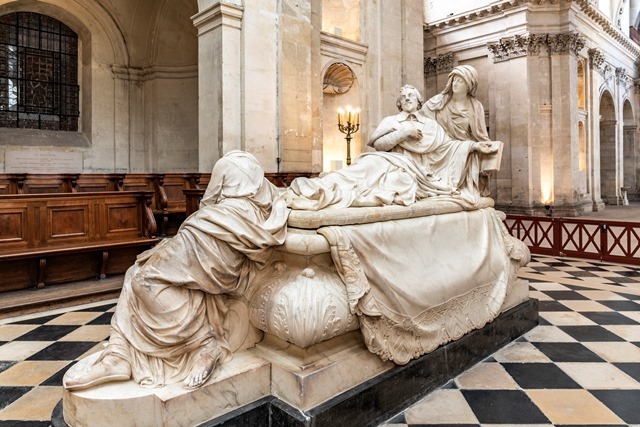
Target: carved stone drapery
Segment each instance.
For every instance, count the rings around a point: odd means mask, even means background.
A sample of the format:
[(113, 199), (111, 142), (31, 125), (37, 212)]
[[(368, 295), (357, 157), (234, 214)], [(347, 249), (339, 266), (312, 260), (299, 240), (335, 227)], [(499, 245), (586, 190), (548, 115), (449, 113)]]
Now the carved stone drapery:
[(589, 57), (589, 68), (592, 69), (600, 70), (605, 60), (603, 53), (599, 49), (595, 48), (591, 48), (587, 50)]
[(585, 45), (585, 37), (581, 34), (577, 32), (569, 32), (565, 33), (553, 34), (548, 35), (547, 40), (550, 55), (563, 55), (572, 53), (577, 55)]
[(434, 57), (429, 57), (424, 59), (424, 72), (425, 76), (449, 72), (453, 69), (453, 51), (445, 54), (439, 54)]

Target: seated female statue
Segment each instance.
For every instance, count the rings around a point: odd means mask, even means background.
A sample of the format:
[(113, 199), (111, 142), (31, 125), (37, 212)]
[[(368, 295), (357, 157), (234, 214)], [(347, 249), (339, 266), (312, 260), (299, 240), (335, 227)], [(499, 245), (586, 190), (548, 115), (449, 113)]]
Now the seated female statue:
[[(421, 110), (422, 113), (436, 120), (453, 139), (479, 141), (490, 141), (485, 122), (485, 112), (483, 106), (475, 96), (478, 84), (478, 75), (476, 69), (469, 65), (461, 65), (456, 67), (451, 71), (446, 85), (443, 91), (426, 101)], [(482, 195), (488, 195), (488, 175), (492, 172), (499, 170), (501, 154), (503, 143), (495, 140), (495, 145), (498, 150), (497, 155), (488, 156), (480, 155), (480, 180), (479, 185)]]
[(264, 178), (264, 172), (253, 155), (233, 150), (215, 164), (209, 184), (198, 211), (186, 219), (175, 236), (164, 240), (154, 248), (138, 256), (136, 263), (126, 273), (122, 291), (111, 324), (111, 335), (105, 350), (93, 365), (75, 375), (66, 375), (62, 383), (68, 390), (81, 389), (112, 381), (133, 379), (143, 386), (153, 387), (183, 381), (186, 389), (202, 386), (211, 375), (217, 363), (231, 358), (231, 350), (227, 340), (229, 328), (225, 295), (241, 295), (248, 289), (255, 268), (265, 264), (269, 258), (271, 246), (282, 244), (285, 240), (288, 211), (276, 188)]

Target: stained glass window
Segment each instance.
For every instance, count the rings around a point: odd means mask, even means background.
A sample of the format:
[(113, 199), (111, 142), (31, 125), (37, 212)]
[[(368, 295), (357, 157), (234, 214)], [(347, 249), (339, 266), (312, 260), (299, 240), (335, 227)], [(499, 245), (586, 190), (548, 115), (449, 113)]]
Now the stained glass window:
[(78, 66), (78, 35), (64, 24), (48, 16), (29, 12), (18, 12), (0, 16), (0, 127), (26, 128), (35, 129), (73, 131), (78, 131), (79, 103)]

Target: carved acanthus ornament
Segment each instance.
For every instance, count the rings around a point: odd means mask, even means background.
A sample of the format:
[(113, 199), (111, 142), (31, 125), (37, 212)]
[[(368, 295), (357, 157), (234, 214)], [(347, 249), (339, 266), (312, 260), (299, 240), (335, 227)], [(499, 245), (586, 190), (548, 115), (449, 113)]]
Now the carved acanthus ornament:
[(615, 68), (616, 83), (621, 86), (626, 90), (629, 90), (633, 84), (633, 80), (626, 70), (622, 67)]
[(453, 51), (445, 54), (440, 54), (434, 57), (429, 57), (424, 59), (424, 72), (425, 76), (437, 74), (450, 72), (453, 68)]
[(623, 47), (630, 53), (636, 57), (640, 56), (640, 47), (627, 37), (620, 29), (616, 27), (617, 23), (612, 22), (608, 17), (598, 10), (597, 3), (592, 0), (505, 0), (501, 2), (495, 2), (488, 6), (484, 6), (461, 14), (447, 17), (424, 26), (426, 31), (432, 32), (449, 27), (453, 27), (470, 23), (492, 15), (503, 15), (505, 11), (529, 4), (534, 5), (557, 5), (574, 3), (578, 5), (581, 11), (607, 34), (617, 41)]
[(572, 53), (577, 55), (579, 52), (585, 45), (585, 37), (581, 34), (577, 32), (566, 32), (568, 33), (552, 34), (548, 35), (547, 40), (550, 55), (563, 55)]
[(587, 50), (589, 57), (589, 68), (592, 69), (600, 70), (605, 60), (603, 53), (599, 49), (595, 48), (591, 48)]
[(499, 62), (528, 55), (539, 56), (541, 46), (545, 43), (548, 35), (530, 34), (501, 38), (499, 42), (488, 43), (487, 46), (494, 58), (494, 62)]
[(557, 34), (533, 34), (519, 35), (503, 38), (498, 42), (488, 43), (487, 46), (494, 58), (494, 62), (499, 62), (527, 55), (534, 56), (540, 55), (542, 46), (546, 46), (549, 54), (554, 55), (567, 54), (572, 53), (577, 55), (580, 50), (585, 46), (585, 38), (579, 32), (569, 32)]

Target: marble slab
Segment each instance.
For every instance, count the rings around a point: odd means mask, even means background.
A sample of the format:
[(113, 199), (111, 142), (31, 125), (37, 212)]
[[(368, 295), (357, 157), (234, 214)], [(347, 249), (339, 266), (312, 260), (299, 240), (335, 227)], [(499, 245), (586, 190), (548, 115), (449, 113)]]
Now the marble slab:
[[(267, 361), (249, 352), (240, 352), (229, 362), (216, 369), (212, 378), (208, 383), (196, 390), (187, 390), (180, 384), (174, 384), (159, 388), (144, 388), (132, 381), (107, 383), (90, 389), (72, 392), (65, 390), (63, 398), (63, 407), (64, 421), (71, 426), (108, 427), (112, 426), (127, 427), (159, 426), (176, 427), (197, 425), (270, 395), (270, 367)], [(82, 369), (81, 364), (93, 362), (100, 354), (96, 354), (79, 362), (70, 369)]]

